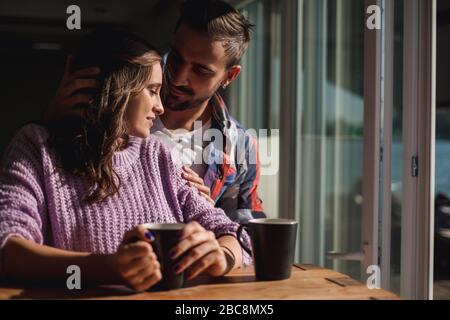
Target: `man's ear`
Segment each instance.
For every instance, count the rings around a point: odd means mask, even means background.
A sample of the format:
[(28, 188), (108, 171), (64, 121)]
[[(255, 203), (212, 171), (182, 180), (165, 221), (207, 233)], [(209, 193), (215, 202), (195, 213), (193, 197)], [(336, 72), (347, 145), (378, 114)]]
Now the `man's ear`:
[(227, 72), (227, 76), (226, 80), (224, 84), (226, 86), (228, 85), (237, 78), (241, 71), (241, 65), (235, 65), (231, 67), (230, 67), (228, 71)]

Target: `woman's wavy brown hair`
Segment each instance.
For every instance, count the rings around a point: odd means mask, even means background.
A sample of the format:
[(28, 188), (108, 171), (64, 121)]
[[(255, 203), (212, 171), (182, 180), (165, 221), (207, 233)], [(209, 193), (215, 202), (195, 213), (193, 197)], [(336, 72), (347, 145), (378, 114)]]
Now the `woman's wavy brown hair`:
[(97, 78), (100, 84), (99, 88), (88, 92), (94, 97), (91, 103), (75, 106), (85, 109), (84, 117), (68, 117), (56, 120), (48, 124), (50, 146), (56, 149), (61, 161), (62, 169), (77, 175), (87, 177), (91, 188), (85, 199), (89, 203), (101, 201), (119, 191), (121, 180), (113, 168), (113, 154), (127, 145), (127, 127), (125, 112), (130, 97), (138, 93), (145, 88), (152, 74), (152, 66), (156, 63), (161, 63), (161, 57), (154, 48), (142, 39), (124, 30), (96, 30), (84, 38), (78, 48), (74, 53), (71, 68), (71, 72), (89, 67), (96, 66), (100, 68), (101, 73)]

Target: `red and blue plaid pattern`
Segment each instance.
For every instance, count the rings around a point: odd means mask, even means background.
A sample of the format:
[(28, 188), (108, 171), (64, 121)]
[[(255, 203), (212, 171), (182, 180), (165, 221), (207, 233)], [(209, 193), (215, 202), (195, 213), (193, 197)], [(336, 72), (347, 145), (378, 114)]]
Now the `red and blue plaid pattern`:
[(260, 174), (260, 166), (257, 142), (255, 138), (244, 130), (247, 130), (235, 119), (229, 115), (227, 107), (218, 93), (210, 99), (213, 112), (211, 127), (220, 130), (223, 136), (222, 143), (216, 144), (214, 140), (209, 143), (205, 149), (208, 155), (208, 161), (205, 162), (209, 164), (204, 176), (204, 183), (211, 188), (211, 196), (215, 203), (216, 207), (221, 207), (231, 219), (242, 223), (249, 219), (254, 218), (265, 217), (263, 211), (262, 202), (258, 195), (258, 186)]

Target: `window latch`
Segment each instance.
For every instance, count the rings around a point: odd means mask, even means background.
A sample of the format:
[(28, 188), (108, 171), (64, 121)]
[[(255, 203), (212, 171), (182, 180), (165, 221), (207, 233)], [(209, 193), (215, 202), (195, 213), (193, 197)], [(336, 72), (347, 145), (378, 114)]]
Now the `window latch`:
[(419, 166), (418, 161), (418, 157), (413, 155), (412, 160), (411, 166), (412, 172), (411, 171), (412, 177), (417, 177), (418, 175)]

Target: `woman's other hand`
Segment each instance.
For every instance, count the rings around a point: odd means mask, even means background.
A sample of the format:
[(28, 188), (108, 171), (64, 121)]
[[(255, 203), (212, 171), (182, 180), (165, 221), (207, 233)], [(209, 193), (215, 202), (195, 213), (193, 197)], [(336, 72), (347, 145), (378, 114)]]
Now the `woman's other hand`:
[(171, 250), (170, 254), (173, 259), (183, 256), (182, 258), (175, 267), (175, 272), (180, 273), (186, 271), (185, 276), (186, 274), (188, 280), (197, 277), (202, 271), (212, 276), (220, 276), (225, 274), (229, 269), (224, 251), (220, 245), (213, 232), (205, 230), (199, 223), (194, 221), (187, 224), (182, 231), (180, 242)]
[(119, 246), (118, 250), (113, 256), (113, 266), (120, 279), (129, 287), (140, 292), (146, 290), (161, 280), (162, 277), (160, 269), (160, 265), (150, 243), (154, 238), (152, 234), (146, 228), (141, 225), (139, 225), (125, 234), (122, 244)]

